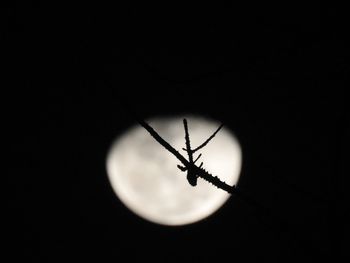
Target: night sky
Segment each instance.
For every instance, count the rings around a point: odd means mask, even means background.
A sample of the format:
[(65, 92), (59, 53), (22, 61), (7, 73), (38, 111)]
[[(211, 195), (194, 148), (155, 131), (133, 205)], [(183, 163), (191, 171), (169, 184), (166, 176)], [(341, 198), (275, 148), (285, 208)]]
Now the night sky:
[[(348, 179), (349, 134), (345, 83), (349, 73), (349, 42), (345, 41), (345, 8), (335, 6), (247, 4), (189, 6), (176, 3), (161, 6), (146, 4), (116, 5), (103, 10), (83, 4), (79, 9), (61, 9), (15, 8), (1, 10), (1, 33), (5, 43), (4, 76), (7, 81), (5, 101), (6, 141), (10, 142), (9, 183), (7, 198), (8, 207), (6, 229), (10, 256), (15, 259), (51, 262), (67, 260), (105, 262), (130, 262), (134, 260), (164, 262), (205, 262), (263, 260), (278, 262), (327, 259), (336, 262), (344, 255), (349, 233), (347, 220), (349, 213), (346, 203)], [(238, 186), (259, 204), (254, 207), (233, 195), (219, 211), (199, 223), (177, 227), (166, 227), (147, 222), (130, 212), (116, 197), (108, 181), (105, 168), (105, 158), (111, 142), (135, 121), (136, 116), (144, 118), (183, 113), (194, 113), (219, 120), (237, 135), (243, 149), (243, 167)]]

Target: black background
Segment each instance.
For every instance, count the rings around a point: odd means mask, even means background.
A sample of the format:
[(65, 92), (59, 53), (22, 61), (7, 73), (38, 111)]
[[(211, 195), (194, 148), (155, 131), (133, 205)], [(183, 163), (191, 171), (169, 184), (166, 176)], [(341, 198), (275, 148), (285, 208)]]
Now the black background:
[[(216, 4), (192, 6), (178, 3), (158, 5), (145, 4), (117, 5), (99, 9), (85, 3), (80, 8), (59, 10), (55, 8), (11, 8), (2, 10), (2, 38), (5, 45), (3, 61), (7, 69), (3, 73), (7, 81), (4, 107), (6, 139), (11, 144), (9, 178), (7, 238), (11, 258), (46, 262), (68, 260), (119, 261), (123, 255), (132, 260), (167, 262), (233, 260), (260, 260), (285, 261), (326, 259), (337, 260), (345, 254), (348, 210), (345, 203), (348, 166), (345, 161), (349, 144), (346, 109), (345, 82), (349, 70), (344, 8), (326, 5), (258, 4)], [(113, 139), (135, 121), (134, 114), (147, 118), (154, 115), (180, 114), (186, 111), (218, 119), (235, 132), (243, 147), (243, 168), (239, 185), (261, 205), (253, 207), (234, 196), (214, 215), (196, 224), (178, 227), (164, 227), (142, 220), (126, 209), (114, 195), (106, 176), (105, 159), (108, 148)], [(271, 210), (269, 215), (260, 212), (259, 206)]]

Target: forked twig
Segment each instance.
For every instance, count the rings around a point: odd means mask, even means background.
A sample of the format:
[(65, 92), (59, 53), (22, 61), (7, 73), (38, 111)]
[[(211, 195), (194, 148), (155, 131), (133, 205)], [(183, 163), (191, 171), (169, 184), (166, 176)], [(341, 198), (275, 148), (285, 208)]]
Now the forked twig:
[[(195, 165), (195, 162), (201, 157), (201, 153), (193, 162), (193, 154), (194, 150), (191, 149), (189, 134), (188, 129), (187, 120), (185, 119), (183, 120), (185, 129), (186, 151), (187, 151), (189, 160), (184, 157), (174, 148), (167, 142), (150, 126), (146, 122), (142, 120), (138, 121), (140, 125), (146, 129), (156, 141), (157, 141), (165, 148), (175, 156), (184, 166), (178, 165), (177, 167), (183, 172), (187, 171), (187, 179), (192, 186), (196, 185), (197, 176), (211, 183), (215, 186), (229, 193), (234, 194), (232, 193), (238, 194), (237, 190), (235, 186), (231, 186), (222, 181), (216, 176), (212, 175), (203, 168), (202, 167), (203, 163), (202, 161), (199, 167)], [(195, 149), (197, 150), (204, 147), (217, 133), (223, 125), (221, 125), (205, 142)]]
[(221, 124), (215, 132), (202, 144), (196, 148), (192, 150), (192, 153), (194, 153), (205, 146), (210, 142), (210, 140), (214, 138), (215, 136), (223, 126), (223, 124)]

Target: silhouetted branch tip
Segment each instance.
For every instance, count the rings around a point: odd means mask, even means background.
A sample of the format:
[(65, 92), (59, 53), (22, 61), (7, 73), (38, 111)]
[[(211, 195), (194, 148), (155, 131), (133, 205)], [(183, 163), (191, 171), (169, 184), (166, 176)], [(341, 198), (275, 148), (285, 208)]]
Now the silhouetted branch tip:
[(215, 136), (223, 126), (223, 124), (221, 124), (215, 132), (202, 144), (196, 148), (192, 150), (192, 153), (194, 153), (208, 144)]

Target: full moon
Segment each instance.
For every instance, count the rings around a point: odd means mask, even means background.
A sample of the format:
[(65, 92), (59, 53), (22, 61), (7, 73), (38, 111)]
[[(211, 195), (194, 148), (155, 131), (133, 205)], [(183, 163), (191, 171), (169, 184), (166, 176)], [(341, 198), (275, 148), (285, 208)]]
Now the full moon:
[[(199, 221), (215, 213), (230, 197), (228, 193), (199, 178), (196, 186), (191, 186), (186, 179), (186, 172), (180, 171), (177, 167), (180, 161), (155, 140), (141, 125), (135, 125), (127, 130), (113, 142), (107, 155), (106, 166), (107, 174), (112, 187), (117, 197), (130, 211), (144, 219), (161, 225), (184, 225)], [(241, 170), (242, 156), (240, 144), (234, 135), (224, 126), (206, 146), (194, 154), (195, 159), (201, 152), (202, 155), (196, 164), (203, 162), (203, 168), (230, 185), (237, 184)], [(187, 154), (183, 149), (185, 145), (185, 135), (183, 123), (183, 117), (187, 119), (191, 145), (193, 149), (201, 144), (220, 126), (221, 122), (198, 116), (183, 116), (181, 117), (159, 117), (146, 120), (148, 124), (156, 130), (160, 136), (176, 149), (187, 159)]]

